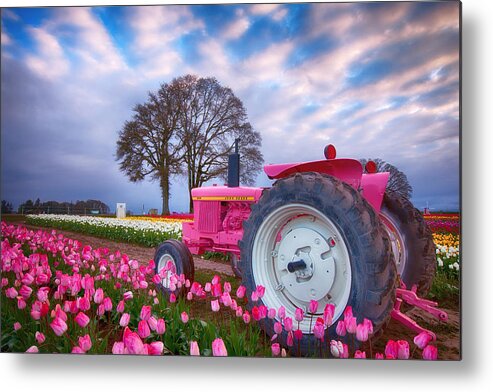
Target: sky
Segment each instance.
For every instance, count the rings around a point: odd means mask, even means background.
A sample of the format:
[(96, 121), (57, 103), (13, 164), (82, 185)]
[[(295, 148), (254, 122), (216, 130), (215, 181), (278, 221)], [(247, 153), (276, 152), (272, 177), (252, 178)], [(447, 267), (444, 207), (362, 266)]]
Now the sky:
[[(115, 156), (118, 134), (126, 120), (131, 120), (134, 105), (145, 102), (148, 92), (157, 90), (160, 84), (189, 73), (204, 77), (213, 76), (242, 100), (253, 128), (262, 134), (262, 152), (266, 163), (298, 162), (323, 159), (323, 146), (329, 143), (336, 145), (338, 157), (358, 158), (380, 158), (396, 166), (406, 174), (414, 190), (412, 200), (417, 209), (428, 205), (432, 210), (458, 210), (460, 190), (459, 163), (459, 66), (460, 56), (459, 5), (455, 2), (386, 2), (382, 3), (327, 3), (86, 7), (2, 8), (1, 18), (1, 197), (17, 206), (27, 199), (66, 201), (97, 199), (104, 201), (114, 212), (117, 202), (123, 202), (135, 213), (162, 207), (158, 182), (131, 183), (119, 169)], [(177, 212), (187, 211), (188, 205), (186, 178), (174, 178), (171, 190), (170, 209)], [(269, 186), (272, 182), (261, 172), (257, 179), (258, 186)]]

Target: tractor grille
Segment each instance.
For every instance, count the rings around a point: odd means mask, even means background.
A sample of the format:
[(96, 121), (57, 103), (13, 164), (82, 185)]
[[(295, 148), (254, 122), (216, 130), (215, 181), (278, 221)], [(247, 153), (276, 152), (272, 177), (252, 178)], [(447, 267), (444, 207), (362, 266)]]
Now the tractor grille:
[(221, 201), (201, 201), (196, 204), (199, 204), (198, 219), (198, 230), (202, 232), (209, 233), (214, 233), (219, 231), (221, 222), (220, 223)]

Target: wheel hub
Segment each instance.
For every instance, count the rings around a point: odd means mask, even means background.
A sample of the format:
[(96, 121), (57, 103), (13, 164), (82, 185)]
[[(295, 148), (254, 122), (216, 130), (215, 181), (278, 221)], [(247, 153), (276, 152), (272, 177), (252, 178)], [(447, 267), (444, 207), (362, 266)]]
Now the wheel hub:
[(329, 255), (330, 251), (330, 247), (327, 242), (318, 231), (308, 228), (299, 228), (291, 231), (285, 236), (281, 240), (278, 253), (277, 264), (277, 269), (280, 273), (280, 280), (282, 284), (291, 295), (302, 301), (319, 300), (327, 296), (332, 286), (335, 277), (334, 258)]
[(166, 253), (159, 258), (158, 265), (158, 270), (160, 273), (162, 269), (166, 269), (166, 273), (165, 277), (162, 278), (162, 283), (161, 283), (164, 288), (169, 289), (171, 285), (171, 278), (175, 273), (176, 275), (176, 265), (175, 261), (171, 255)]

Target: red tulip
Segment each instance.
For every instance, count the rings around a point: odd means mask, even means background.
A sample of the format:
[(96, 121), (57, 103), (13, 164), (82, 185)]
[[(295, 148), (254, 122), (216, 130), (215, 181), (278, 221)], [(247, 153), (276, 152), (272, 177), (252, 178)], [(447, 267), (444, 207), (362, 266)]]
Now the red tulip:
[(425, 331), (422, 332), (414, 337), (414, 342), (418, 348), (423, 349), (427, 346), (430, 341), (432, 341), (432, 336), (428, 333)]
[(213, 356), (227, 356), (227, 350), (223, 341), (221, 338), (216, 338), (212, 343), (212, 348)]
[(297, 340), (301, 340), (303, 337), (303, 332), (299, 329), (298, 329), (294, 331), (294, 336)]
[(254, 306), (251, 311), (253, 319), (256, 321), (259, 321), (261, 318), (261, 316), (259, 308), (256, 306)]
[(80, 327), (84, 328), (89, 324), (90, 320), (90, 319), (85, 313), (81, 312), (79, 312), (75, 318), (75, 320)]
[(424, 349), (422, 355), (423, 359), (428, 360), (437, 360), (438, 356), (438, 351), (436, 347), (432, 345), (427, 345)]

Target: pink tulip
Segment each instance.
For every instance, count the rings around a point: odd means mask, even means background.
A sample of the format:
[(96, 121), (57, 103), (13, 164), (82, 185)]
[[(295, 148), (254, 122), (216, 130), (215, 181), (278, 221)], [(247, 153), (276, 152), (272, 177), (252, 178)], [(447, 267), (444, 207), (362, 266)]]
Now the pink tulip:
[(212, 288), (212, 286), (210, 282), (207, 282), (204, 287), (204, 291), (207, 292), (211, 292)]
[(286, 307), (283, 306), (279, 307), (278, 311), (278, 315), (281, 320), (282, 320), (286, 317), (286, 313), (285, 308)]
[(236, 292), (236, 296), (239, 298), (243, 298), (246, 292), (246, 287), (241, 285), (240, 285), (237, 290)]
[(310, 300), (309, 305), (309, 313), (315, 314), (317, 312), (318, 306), (318, 302), (314, 300)]
[(196, 341), (191, 341), (190, 344), (190, 355), (193, 356), (200, 356), (200, 352), (198, 344)]
[(58, 317), (57, 317), (50, 323), (50, 327), (52, 328), (54, 332), (57, 336), (61, 336), (67, 331), (68, 327), (64, 320)]
[(384, 351), (386, 359), (397, 359), (398, 354), (398, 350), (399, 350), (397, 342), (393, 340), (388, 340)]
[(112, 349), (112, 353), (118, 355), (124, 354), (124, 352), (125, 346), (123, 342), (118, 342), (118, 341), (114, 343)]
[(432, 336), (428, 333), (425, 331), (423, 331), (415, 337), (414, 336), (414, 341), (415, 345), (421, 349), (423, 349), (427, 346), (430, 341), (432, 341)]
[(345, 324), (343, 320), (339, 320), (336, 326), (336, 331), (337, 335), (341, 336), (345, 336), (346, 334), (346, 329)]
[(325, 332), (324, 325), (323, 323), (317, 322), (314, 327), (313, 330), (314, 336), (318, 339), (322, 341), (323, 341)]
[(288, 317), (284, 318), (284, 327), (287, 332), (291, 331), (293, 327), (293, 322), (291, 317)]
[(375, 355), (375, 359), (379, 360), (383, 360), (384, 359), (384, 355), (381, 353), (376, 353)]
[(213, 356), (227, 356), (227, 350), (223, 341), (221, 338), (216, 338), (212, 343), (212, 348)]
[(363, 323), (364, 324), (358, 324), (356, 328), (356, 338), (358, 341), (365, 342), (368, 340), (369, 330), (367, 325)]
[(359, 359), (366, 359), (366, 354), (363, 350), (363, 352), (359, 350), (356, 350), (355, 355), (354, 353), (354, 358)]
[(410, 349), (409, 344), (407, 341), (403, 340), (399, 340), (397, 341), (398, 349), (398, 353), (397, 358), (400, 359), (409, 359), (410, 353)]
[(31, 353), (38, 353), (39, 351), (38, 347), (34, 345), (32, 346), (26, 350), (26, 352)]
[(268, 311), (267, 316), (270, 319), (274, 319), (276, 315), (276, 309), (272, 308), (271, 307)]
[(147, 320), (150, 328), (152, 331), (156, 331), (157, 325), (157, 319), (153, 316), (149, 317), (149, 320)]
[(259, 300), (258, 293), (255, 291), (254, 290), (251, 294), (251, 301), (253, 302), (257, 302)]
[(236, 309), (236, 317), (242, 317), (243, 313), (243, 310), (241, 306), (238, 306)]
[(343, 343), (339, 341), (331, 340), (330, 343), (330, 349), (332, 356), (336, 358), (340, 358), (340, 357), (343, 352)]
[(188, 292), (186, 297), (188, 301), (189, 301), (193, 300), (193, 296), (192, 292), (188, 291), (190, 292)]
[(356, 332), (357, 324), (356, 317), (348, 317), (344, 319), (346, 330), (349, 333), (354, 333)]
[(219, 301), (218, 300), (215, 300), (211, 301), (211, 308), (213, 312), (218, 312), (220, 309)]
[(127, 301), (133, 298), (133, 293), (132, 291), (128, 291), (124, 293), (123, 296), (124, 301)]
[[(129, 354), (143, 354), (144, 350), (144, 345), (138, 333), (132, 332), (127, 326), (124, 331), (124, 336), (123, 340), (126, 349)], [(147, 322), (143, 320), (142, 322), (146, 323)]]
[(128, 324), (130, 320), (130, 314), (128, 313), (123, 313), (120, 319), (119, 324), (122, 327), (126, 327)]
[(248, 324), (250, 322), (251, 318), (250, 313), (249, 315), (248, 311), (246, 311), (244, 312), (242, 317), (245, 324)]
[(281, 333), (283, 328), (281, 323), (279, 322), (275, 322), (274, 325), (274, 331), (276, 334), (280, 334)]
[(227, 293), (231, 292), (231, 288), (232, 290), (230, 282), (225, 282), (224, 285), (224, 292), (229, 292)]
[(141, 307), (140, 318), (141, 320), (145, 320), (147, 321), (151, 315), (151, 306), (147, 306), (145, 305)]
[(124, 312), (125, 307), (125, 303), (124, 300), (121, 300), (118, 304), (116, 310), (119, 314), (120, 313)]
[(28, 286), (24, 285), (20, 288), (19, 292), (19, 296), (20, 294), (25, 300), (29, 298), (32, 293), (32, 288)]
[(107, 312), (111, 311), (113, 306), (112, 301), (110, 297), (106, 297), (103, 299), (103, 303), (105, 311)]
[(90, 302), (88, 298), (87, 297), (77, 298), (77, 304), (78, 308), (82, 311), (86, 311), (90, 309)]
[(366, 318), (364, 318), (363, 323), (366, 327), (368, 329), (368, 333), (371, 334), (373, 334), (373, 325), (372, 321)]
[(345, 359), (349, 358), (349, 352), (348, 345), (343, 343), (343, 351), (340, 357), (341, 358)]
[(143, 339), (147, 338), (151, 333), (149, 326), (146, 320), (140, 320), (138, 326), (138, 335)]
[(257, 285), (256, 291), (258, 296), (258, 298), (262, 298), (264, 296), (265, 292), (265, 287), (261, 285)]
[(181, 313), (181, 321), (186, 324), (189, 320), (189, 316), (188, 315), (185, 311)]
[(11, 287), (6, 290), (6, 296), (11, 299), (13, 299), (17, 297), (18, 296), (18, 292), (17, 291), (14, 287)]
[(38, 300), (42, 302), (46, 302), (48, 300), (49, 288), (50, 287), (41, 287), (37, 292), (37, 296)]
[(176, 301), (176, 295), (173, 293), (171, 293), (169, 297), (169, 302), (171, 303), (175, 303)]
[(102, 303), (102, 302), (104, 298), (104, 292), (102, 288), (98, 288), (95, 292), (93, 300), (94, 300), (94, 303), (98, 304)]
[(38, 344), (42, 344), (45, 340), (45, 335), (42, 333), (37, 331), (35, 334), (35, 338), (38, 343)]
[(293, 333), (291, 330), (290, 333), (289, 331), (287, 335), (286, 342), (287, 346), (292, 347), (294, 343)]
[(212, 280), (211, 282), (213, 286), (214, 285), (221, 283), (220, 282), (220, 276), (216, 275), (215, 275)]
[(85, 313), (81, 312), (79, 312), (75, 318), (75, 320), (80, 327), (84, 328), (89, 324), (90, 320), (90, 319)]
[(263, 319), (267, 317), (267, 314), (268, 310), (266, 306), (262, 305), (258, 307), (260, 315), (260, 319)]
[(166, 329), (166, 327), (164, 319), (161, 318), (157, 320), (156, 329), (156, 333), (160, 335), (164, 334)]
[(279, 356), (280, 354), (281, 348), (279, 343), (275, 343), (271, 345), (272, 356)]
[(26, 308), (27, 304), (23, 297), (22, 296), (18, 296), (17, 299), (17, 305), (18, 309), (22, 310), (22, 309)]
[(324, 322), (326, 326), (330, 326), (332, 323), (335, 310), (335, 305), (333, 304), (326, 304), (324, 308), (323, 317)]
[(432, 345), (427, 345), (423, 350), (422, 354), (422, 358), (426, 360), (437, 360), (438, 356), (438, 351), (436, 347)]
[(301, 308), (297, 308), (295, 311), (295, 320), (299, 322), (301, 322), (302, 321), (304, 317), (304, 313), (302, 309)]
[(148, 346), (148, 354), (151, 355), (157, 356), (162, 355), (164, 348), (164, 343), (160, 341), (154, 341), (156, 342), (151, 342)]
[(15, 322), (13, 326), (15, 331), (17, 331), (21, 329), (22, 327), (22, 326), (19, 322)]
[(91, 349), (92, 345), (91, 339), (89, 335), (87, 333), (86, 335), (79, 337), (78, 341), (79, 345), (80, 348), (85, 352), (89, 351)]
[(351, 306), (347, 306), (345, 309), (343, 315), (344, 313), (344, 318), (347, 319), (345, 318), (353, 317), (352, 307)]

